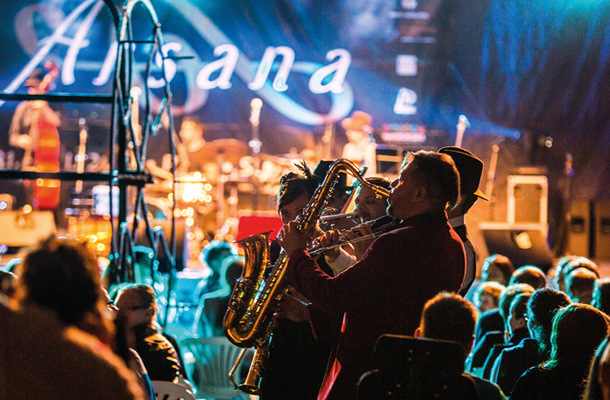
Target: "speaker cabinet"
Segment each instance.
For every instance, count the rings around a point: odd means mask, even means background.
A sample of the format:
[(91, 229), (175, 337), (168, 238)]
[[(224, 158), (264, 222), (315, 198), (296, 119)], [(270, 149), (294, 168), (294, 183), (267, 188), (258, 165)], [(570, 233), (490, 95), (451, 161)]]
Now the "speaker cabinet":
[(539, 224), (546, 227), (548, 214), (548, 182), (546, 176), (532, 175), (509, 175), (507, 179), (507, 222), (511, 224)]
[(508, 257), (516, 268), (525, 265), (534, 265), (542, 269), (545, 273), (553, 266), (554, 260), (550, 249), (546, 240), (546, 231), (529, 225), (495, 224), (481, 224), (480, 227), (489, 254), (500, 254)]
[(40, 240), (56, 233), (56, 227), (52, 211), (34, 211), (30, 213), (24, 213), (20, 211), (4, 211), (0, 213), (0, 245), (4, 253), (12, 254), (16, 253), (23, 247), (34, 245)]
[(594, 204), (594, 218), (595, 222), (594, 226), (595, 238), (594, 237), (595, 245), (595, 251), (594, 258), (601, 260), (610, 260), (610, 202), (606, 201), (601, 201)]
[(591, 248), (590, 244), (591, 240), (591, 210), (590, 203), (585, 200), (575, 200), (571, 202), (570, 209), (571, 216), (568, 231), (568, 252), (575, 255), (587, 257), (590, 257), (591, 253)]

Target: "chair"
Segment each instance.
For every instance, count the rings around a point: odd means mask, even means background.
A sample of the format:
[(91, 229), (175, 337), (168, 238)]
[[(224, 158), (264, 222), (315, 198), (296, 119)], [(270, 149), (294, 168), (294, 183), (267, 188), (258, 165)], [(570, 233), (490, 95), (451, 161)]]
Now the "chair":
[(441, 340), (419, 339), (405, 336), (391, 335), (382, 335), (377, 341), (374, 351), (374, 364), (375, 370), (365, 373), (360, 379), (358, 389), (358, 400), (426, 400), (430, 399), (447, 400), (478, 400), (478, 392), (475, 381), (463, 373), (464, 363), (464, 349), (459, 343)]
[[(209, 337), (207, 338), (188, 338), (181, 341), (180, 346), (188, 379), (194, 386), (197, 399), (203, 398), (226, 399), (251, 399), (248, 395), (234, 388), (230, 382), (228, 376), (242, 349), (234, 345), (226, 337)], [(236, 382), (243, 382), (242, 374), (239, 368), (234, 378)], [(244, 366), (250, 366), (245, 361)]]
[(157, 400), (195, 400), (194, 395), (187, 390), (186, 387), (178, 383), (174, 383), (166, 381), (151, 381), (155, 395)]

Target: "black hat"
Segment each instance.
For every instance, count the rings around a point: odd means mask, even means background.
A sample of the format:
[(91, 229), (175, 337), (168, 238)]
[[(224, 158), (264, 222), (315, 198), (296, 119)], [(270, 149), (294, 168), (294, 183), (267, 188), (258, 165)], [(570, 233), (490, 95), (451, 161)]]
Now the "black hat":
[(26, 87), (30, 87), (37, 86), (41, 83), (44, 77), (44, 74), (42, 69), (40, 68), (36, 68), (29, 76), (25, 82), (24, 84)]
[(460, 175), (460, 188), (464, 195), (468, 195), (472, 194), (487, 201), (489, 200), (478, 187), (482, 174), (484, 163), (472, 153), (462, 148), (451, 146), (447, 146), (438, 150), (439, 153), (443, 153), (449, 155), (453, 160)]
[[(334, 160), (321, 160), (316, 167), (312, 175), (319, 177), (322, 183), (328, 171), (329, 171), (330, 167), (334, 162)], [(341, 172), (335, 185), (335, 191), (342, 194), (350, 191), (352, 188), (351, 186), (347, 186), (347, 173)]]

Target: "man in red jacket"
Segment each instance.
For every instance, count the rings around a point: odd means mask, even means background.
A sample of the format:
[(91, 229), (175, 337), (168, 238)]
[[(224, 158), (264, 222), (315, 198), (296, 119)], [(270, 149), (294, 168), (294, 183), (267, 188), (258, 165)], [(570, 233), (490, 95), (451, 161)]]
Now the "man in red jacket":
[[(426, 302), (442, 291), (458, 291), (463, 280), (465, 268), (465, 253), (460, 239), (448, 223), (445, 207), (454, 205), (459, 197), (459, 175), (451, 158), (444, 154), (421, 151), (412, 155), (396, 180), (392, 184), (389, 210), (392, 215), (403, 220), (407, 226), (377, 238), (360, 261), (334, 278), (326, 275), (309, 256), (306, 251), (308, 232), (299, 232), (293, 222), (283, 226), (280, 243), (291, 257), (286, 274), (287, 282), (301, 292), (318, 309), (331, 314), (344, 313), (343, 325), (338, 345), (331, 357), (325, 378), (319, 393), (318, 399), (355, 399), (357, 395), (357, 384), (361, 375), (372, 368), (373, 347), (378, 337), (384, 333), (412, 335), (418, 326), (421, 313)], [(315, 328), (315, 314), (311, 320)]]

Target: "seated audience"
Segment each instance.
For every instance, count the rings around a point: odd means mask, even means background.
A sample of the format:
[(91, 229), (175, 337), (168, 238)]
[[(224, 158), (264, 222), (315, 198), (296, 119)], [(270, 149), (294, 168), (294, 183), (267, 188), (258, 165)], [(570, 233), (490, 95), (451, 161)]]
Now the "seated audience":
[[(465, 354), (468, 354), (472, 348), (474, 337), (474, 330), (476, 319), (476, 309), (459, 295), (447, 293), (440, 293), (432, 299), (427, 302), (422, 313), (420, 325), (415, 332), (415, 337), (421, 337), (435, 339), (456, 341), (464, 347)], [(475, 382), (479, 393), (479, 400), (506, 399), (501, 389), (497, 385), (473, 375), (470, 375)]]
[(195, 291), (196, 293), (196, 298), (199, 299), (201, 295), (213, 292), (221, 288), (221, 268), (224, 261), (226, 258), (237, 255), (237, 254), (234, 248), (230, 243), (223, 241), (213, 240), (203, 248), (200, 257), (201, 261), (210, 269), (210, 274), (205, 281), (200, 284)]
[(483, 264), (481, 278), (483, 282), (495, 281), (505, 286), (507, 286), (515, 269), (512, 263), (508, 257), (499, 254), (495, 254), (486, 258)]
[[(607, 376), (604, 376), (602, 369), (607, 367), (607, 365), (603, 365), (608, 362), (608, 351), (606, 350), (608, 347), (609, 340), (607, 337), (599, 346), (596, 352), (595, 357), (591, 365), (587, 381), (587, 385), (582, 400), (610, 400), (610, 385), (608, 385)], [(607, 374), (607, 370), (603, 371)]]
[(504, 349), (496, 361), (492, 370), (491, 381), (497, 383), (509, 397), (516, 380), (529, 368), (537, 365), (550, 357), (550, 339), (553, 315), (555, 311), (570, 304), (568, 297), (563, 293), (549, 289), (540, 289), (530, 296), (526, 309), (518, 308), (513, 313), (524, 313), (527, 321), (527, 327), (531, 337), (525, 338), (516, 346)]
[(595, 282), (599, 276), (588, 269), (579, 267), (573, 270), (566, 276), (565, 280), (566, 292), (572, 302), (586, 304), (591, 304)]
[(16, 283), (17, 281), (17, 277), (14, 273), (2, 270), (0, 270), (0, 294), (10, 298), (14, 295)]
[(129, 347), (134, 345), (133, 333), (127, 328), (125, 319), (116, 317), (118, 310), (113, 301), (110, 297), (106, 289), (102, 287), (102, 298), (106, 305), (109, 317), (114, 321), (116, 329), (115, 339), (113, 345), (114, 352), (121, 357), (129, 368), (136, 374), (147, 400), (154, 399), (155, 395), (148, 373), (139, 355), (134, 349)]
[(128, 326), (133, 331), (135, 338), (135, 350), (140, 356), (147, 370), (151, 380), (174, 381), (178, 376), (180, 368), (176, 352), (171, 343), (155, 328), (155, 320), (157, 312), (156, 296), (152, 287), (145, 285), (130, 285), (123, 288), (119, 293), (115, 303), (120, 317), (125, 318)]
[(483, 337), (480, 346), (476, 349), (482, 352), (482, 354), (475, 354), (472, 356), (485, 357), (475, 373), (482, 378), (489, 379), (492, 367), (495, 360), (505, 346), (512, 346), (518, 344), (522, 338), (527, 336), (526, 330), (517, 330), (514, 335), (510, 335), (510, 327), (508, 322), (508, 318), (510, 314), (510, 307), (512, 302), (519, 294), (526, 293), (533, 293), (534, 289), (530, 286), (526, 284), (517, 284), (508, 287), (501, 293), (498, 311), (503, 320), (503, 328), (501, 332), (489, 332)]
[(536, 290), (546, 287), (546, 276), (543, 271), (539, 268), (535, 266), (531, 265), (528, 265), (517, 268), (513, 273), (508, 286), (520, 283), (523, 284), (528, 284)]
[(221, 268), (221, 274), (222, 276), (220, 289), (202, 296), (199, 303), (195, 316), (195, 334), (205, 337), (224, 336), (223, 319), (226, 311), (228, 307), (230, 298), (234, 287), (237, 281), (241, 276), (244, 266), (243, 257), (237, 256), (226, 258)]
[(475, 289), (474, 300), (474, 304), (480, 313), (483, 313), (489, 310), (498, 308), (500, 293), (506, 288), (497, 282), (483, 282)]
[(84, 245), (73, 241), (50, 238), (41, 242), (36, 248), (29, 252), (17, 269), (18, 277), (15, 297), (18, 308), (14, 310), (0, 301), (0, 398), (21, 400), (38, 398), (51, 399), (143, 399), (142, 391), (134, 375), (104, 342), (77, 327), (94, 323), (99, 328), (112, 326), (102, 321), (93, 322), (93, 318), (104, 315), (100, 286), (101, 276), (95, 257)]
[(559, 310), (554, 317), (551, 338), (552, 350), (550, 359), (545, 363), (527, 370), (518, 380), (513, 389), (510, 400), (545, 399), (561, 400), (566, 399), (580, 399), (584, 393), (590, 368), (597, 348), (607, 336), (610, 328), (609, 320), (607, 316), (590, 305), (578, 304), (573, 304)]
[(560, 291), (565, 293), (565, 284), (564, 275), (563, 271), (567, 264), (575, 260), (579, 257), (574, 255), (565, 256), (560, 258), (557, 263), (554, 271), (554, 275), (553, 282), (556, 289)]
[(607, 315), (610, 315), (610, 279), (606, 278), (596, 280), (592, 296), (592, 300), (591, 305), (603, 312)]
[(578, 268), (584, 268), (589, 270), (595, 274), (599, 279), (600, 277), (599, 268), (597, 264), (591, 260), (585, 257), (579, 257), (569, 262), (562, 271), (565, 279), (572, 271)]

